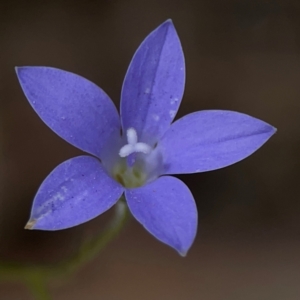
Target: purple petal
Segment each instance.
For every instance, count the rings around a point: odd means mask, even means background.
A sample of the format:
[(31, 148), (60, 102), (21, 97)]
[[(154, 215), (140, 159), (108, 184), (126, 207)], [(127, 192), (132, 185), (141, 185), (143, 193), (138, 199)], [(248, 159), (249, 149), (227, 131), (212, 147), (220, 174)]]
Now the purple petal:
[(168, 20), (161, 25), (144, 40), (136, 52), (130, 64), (123, 84), (121, 102), (121, 116), (124, 133), (130, 127), (136, 128), (139, 140), (150, 144), (156, 142), (164, 133), (169, 127), (176, 114), (181, 101), (184, 89), (185, 79), (185, 69), (184, 58), (179, 38), (171, 20)]
[(260, 120), (244, 114), (230, 111), (214, 110), (210, 110), (192, 113), (173, 123), (160, 142), (158, 147), (162, 153), (164, 161), (164, 168), (165, 174), (173, 174), (202, 172), (222, 168), (235, 163), (249, 156), (264, 144), (276, 131), (274, 127)]
[(89, 221), (107, 210), (114, 205), (123, 193), (123, 189), (119, 184), (106, 174), (100, 162), (95, 158), (87, 156), (80, 156), (64, 162), (54, 169), (41, 185), (34, 200), (30, 220), (25, 228), (31, 229), (54, 230), (65, 229)]
[(145, 186), (134, 189), (126, 190), (125, 193), (129, 208), (134, 216), (147, 230), (159, 240), (176, 249), (183, 256), (186, 254), (194, 240), (197, 229), (197, 209), (192, 194), (186, 185), (181, 181), (174, 177), (167, 176), (159, 178), (155, 181)]
[(118, 113), (113, 103), (107, 95), (96, 85), (81, 76), (65, 71), (53, 68), (45, 67), (16, 67), (17, 75), (23, 90), (28, 100), (41, 119), (56, 133), (68, 142), (84, 151), (101, 157), (101, 151), (113, 134), (117, 134), (120, 129), (120, 123)]

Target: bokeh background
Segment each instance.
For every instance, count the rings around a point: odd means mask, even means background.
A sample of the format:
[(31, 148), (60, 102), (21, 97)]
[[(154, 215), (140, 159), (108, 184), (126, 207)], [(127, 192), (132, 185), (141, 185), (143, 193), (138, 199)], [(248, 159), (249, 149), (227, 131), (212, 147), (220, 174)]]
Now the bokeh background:
[[(0, 260), (52, 264), (71, 254), (86, 237), (99, 233), (111, 217), (110, 212), (84, 225), (60, 232), (25, 231), (23, 227), (28, 218), (34, 194), (45, 177), (58, 163), (81, 153), (49, 130), (30, 107), (21, 90), (14, 72), (14, 66), (31, 65), (46, 65), (68, 70), (86, 77), (103, 88), (118, 106), (123, 77), (134, 52), (144, 37), (166, 19), (172, 18), (179, 34), (186, 57), (187, 80), (184, 99), (177, 117), (196, 110), (209, 109), (225, 109), (243, 112), (266, 121), (278, 128), (278, 133), (254, 155), (235, 165), (217, 171), (180, 177), (191, 189), (197, 202), (200, 218), (197, 238), (187, 257), (183, 258), (170, 248), (158, 242), (132, 219), (122, 233), (92, 262), (86, 265), (66, 283), (50, 283), (49, 288), (54, 299), (93, 300), (186, 300), (194, 299), (209, 300), (300, 300), (300, 203), (299, 199), (300, 135), (300, 2), (288, 0), (277, 1), (257, 0), (118, 0), (96, 1), (53, 1), (0, 1), (0, 181)], [(25, 286), (14, 282), (0, 282), (0, 299), (33, 299)]]

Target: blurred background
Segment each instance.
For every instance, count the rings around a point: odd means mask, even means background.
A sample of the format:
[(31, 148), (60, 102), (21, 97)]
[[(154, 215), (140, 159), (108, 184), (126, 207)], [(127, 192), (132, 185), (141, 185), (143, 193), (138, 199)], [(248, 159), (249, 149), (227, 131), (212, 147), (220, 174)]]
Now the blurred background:
[[(173, 250), (157, 241), (132, 219), (121, 233), (93, 262), (86, 265), (67, 282), (52, 282), (48, 287), (54, 299), (117, 300), (191, 300), (195, 299), (208, 300), (295, 300), (300, 299), (300, 203), (299, 199), (300, 135), (300, 2), (287, 0), (278, 1), (264, 0), (118, 0), (96, 1), (0, 1), (0, 250), (0, 261), (7, 261), (54, 264), (72, 253), (86, 237), (99, 233), (111, 217), (111, 211), (81, 226), (58, 232), (27, 231), (23, 228), (28, 219), (34, 195), (44, 178), (59, 163), (81, 153), (49, 130), (30, 107), (21, 90), (14, 72), (14, 66), (33, 65), (53, 66), (80, 74), (102, 87), (118, 106), (121, 87), (126, 70), (134, 52), (146, 35), (168, 18), (172, 18), (181, 40), (186, 60), (187, 78), (185, 95), (177, 118), (193, 111), (207, 109), (225, 109), (243, 112), (263, 120), (278, 128), (278, 133), (252, 156), (237, 164), (217, 171), (180, 177), (190, 188), (197, 202), (200, 218), (197, 238), (186, 258), (182, 258)], [(0, 300), (33, 299), (26, 286), (19, 283), (1, 281), (0, 286)]]

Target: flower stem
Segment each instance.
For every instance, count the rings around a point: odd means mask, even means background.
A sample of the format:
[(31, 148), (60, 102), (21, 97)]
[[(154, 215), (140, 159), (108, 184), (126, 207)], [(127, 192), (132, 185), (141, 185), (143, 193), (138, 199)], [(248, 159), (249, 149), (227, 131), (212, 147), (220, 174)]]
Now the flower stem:
[(46, 283), (44, 279), (38, 276), (31, 276), (31, 277), (27, 279), (27, 285), (31, 291), (34, 296), (36, 300), (51, 300), (51, 297), (46, 287)]
[(121, 198), (115, 208), (115, 215), (107, 229), (102, 235), (97, 238), (85, 241), (81, 246), (76, 254), (72, 257), (68, 259), (60, 264), (59, 269), (65, 272), (72, 273), (76, 271), (84, 264), (96, 257), (101, 250), (112, 240), (116, 237), (123, 227), (127, 220), (129, 216), (129, 214), (126, 203)]
[(35, 296), (37, 300), (51, 300), (50, 296), (47, 291), (46, 286), (48, 280), (53, 279), (66, 277), (73, 274), (85, 264), (90, 261), (111, 241), (115, 238), (124, 226), (129, 216), (128, 208), (123, 199), (121, 198), (115, 206), (115, 214), (105, 231), (95, 238), (84, 241), (83, 243), (76, 253), (65, 260), (55, 265), (40, 265), (11, 263), (5, 262), (0, 262), (0, 280), (10, 280), (26, 282)]

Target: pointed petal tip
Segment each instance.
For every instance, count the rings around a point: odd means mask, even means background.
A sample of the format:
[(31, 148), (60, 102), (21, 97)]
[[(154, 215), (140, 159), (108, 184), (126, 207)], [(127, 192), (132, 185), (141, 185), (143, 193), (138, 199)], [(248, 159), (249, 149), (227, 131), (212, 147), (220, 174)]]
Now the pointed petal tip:
[(19, 66), (15, 66), (15, 68), (14, 68), (17, 75), (19, 75), (19, 71), (23, 68)]
[(162, 23), (159, 27), (169, 26), (170, 27), (174, 27), (174, 23), (173, 23), (172, 19), (168, 19)]
[(21, 70), (26, 68), (26, 66), (15, 66), (15, 71), (17, 72)]
[(265, 133), (268, 133), (268, 138), (267, 139), (271, 138), (273, 135), (277, 133), (277, 128), (273, 127), (273, 126), (268, 124), (269, 126), (268, 131)]
[(186, 257), (188, 252), (188, 250), (185, 251), (181, 250), (182, 251), (178, 251), (179, 255), (182, 257)]
[(23, 74), (20, 74), (24, 71), (27, 71), (25, 70), (29, 68), (30, 67), (22, 66), (15, 66), (15, 71), (18, 78), (21, 78), (19, 77)]
[(25, 226), (24, 229), (28, 229), (29, 230), (34, 229), (35, 223), (36, 225), (37, 220), (33, 219), (33, 220), (30, 219)]
[(163, 23), (168, 24), (172, 24), (173, 26), (173, 22), (171, 18), (168, 19)]
[(186, 244), (184, 247), (183, 245), (180, 247), (174, 247), (174, 248), (178, 253), (181, 257), (185, 257), (187, 256), (189, 251), (190, 251), (190, 249), (194, 242), (195, 238), (195, 236), (193, 240), (186, 248)]
[(277, 132), (277, 128), (276, 128), (272, 126), (272, 134), (278, 133)]

